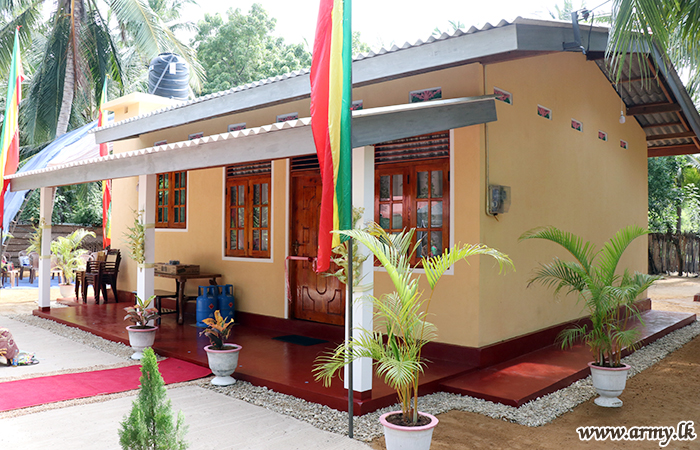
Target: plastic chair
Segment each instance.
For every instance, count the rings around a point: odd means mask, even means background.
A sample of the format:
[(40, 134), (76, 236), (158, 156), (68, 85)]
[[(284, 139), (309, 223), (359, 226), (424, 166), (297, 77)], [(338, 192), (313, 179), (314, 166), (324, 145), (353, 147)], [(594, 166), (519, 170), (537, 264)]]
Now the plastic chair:
[(103, 264), (100, 283), (103, 286), (105, 302), (107, 302), (107, 292), (106, 287), (107, 285), (111, 286), (115, 302), (118, 302), (117, 285), (117, 280), (121, 258), (120, 249), (109, 249), (107, 253)]
[(93, 285), (94, 296), (96, 304), (99, 304), (100, 295), (100, 291), (103, 290), (105, 297), (105, 302), (107, 301), (106, 296), (106, 289), (101, 286), (103, 262), (99, 261), (88, 261), (85, 270), (82, 275), (82, 295), (83, 303), (87, 303), (87, 289), (89, 285)]
[(30, 283), (33, 283), (36, 272), (34, 266), (32, 262), (32, 255), (27, 255), (25, 251), (18, 252), (19, 265), (17, 269), (19, 270), (19, 279), (22, 280), (24, 276), (24, 272), (25, 270), (29, 271), (29, 279)]

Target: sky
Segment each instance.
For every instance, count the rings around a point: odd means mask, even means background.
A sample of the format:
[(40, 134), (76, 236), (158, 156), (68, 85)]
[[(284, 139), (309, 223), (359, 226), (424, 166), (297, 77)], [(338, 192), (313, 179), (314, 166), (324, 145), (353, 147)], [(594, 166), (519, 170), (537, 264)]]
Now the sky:
[[(401, 45), (406, 42), (414, 43), (417, 39), (426, 40), (437, 26), (443, 31), (452, 31), (449, 21), (459, 21), (468, 29), (473, 25), (480, 28), (488, 22), (495, 25), (502, 19), (511, 21), (518, 16), (552, 20), (549, 11), (554, 12), (556, 4), (563, 8), (564, 1), (527, 0), (353, 0), (353, 31), (359, 31), (362, 39), (375, 51), (383, 46)], [(312, 49), (319, 0), (258, 0), (265, 10), (278, 21), (274, 35), (285, 38), (285, 42), (292, 44), (306, 41)], [(204, 17), (204, 13), (224, 13), (229, 8), (239, 8), (247, 14), (255, 0), (197, 0), (200, 6), (189, 6), (183, 16), (196, 23)], [(585, 5), (592, 9), (605, 2), (596, 12), (609, 12), (611, 1), (595, 0)], [(576, 9), (581, 8), (582, 0), (572, 0)]]

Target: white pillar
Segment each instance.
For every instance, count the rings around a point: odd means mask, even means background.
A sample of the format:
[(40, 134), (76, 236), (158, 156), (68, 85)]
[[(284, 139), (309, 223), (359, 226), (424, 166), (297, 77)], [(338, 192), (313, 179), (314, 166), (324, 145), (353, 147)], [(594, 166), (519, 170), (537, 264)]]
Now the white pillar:
[(144, 256), (144, 267), (139, 267), (137, 274), (137, 295), (143, 299), (147, 299), (154, 295), (154, 273), (155, 251), (155, 220), (156, 198), (156, 189), (157, 175), (140, 175), (138, 189), (138, 211), (142, 212), (142, 219), (145, 225)]
[[(354, 206), (364, 208), (364, 214), (360, 223), (374, 221), (374, 146), (368, 146), (353, 149), (353, 197), (352, 201)], [(373, 327), (373, 308), (371, 302), (360, 300), (363, 295), (372, 295), (374, 278), (373, 263), (373, 258), (371, 255), (362, 265), (360, 272), (361, 279), (360, 286), (368, 286), (368, 288), (360, 292), (355, 292), (353, 296), (353, 332), (356, 339), (360, 328), (371, 331)], [(363, 358), (353, 363), (353, 391), (363, 392), (372, 390), (372, 360), (368, 358)], [(357, 250), (364, 255), (370, 253), (361, 243)], [(347, 372), (345, 378), (345, 388), (348, 389)], [(346, 324), (346, 339), (349, 328)]]
[(53, 206), (53, 200), (55, 189), (54, 187), (42, 187), (40, 190), (40, 229), (42, 238), (41, 243), (39, 266), (37, 277), (39, 281), (39, 293), (38, 304), (40, 309), (50, 308), (50, 278), (51, 266), (50, 262), (51, 254), (50, 246), (52, 238), (51, 227), (51, 222)]

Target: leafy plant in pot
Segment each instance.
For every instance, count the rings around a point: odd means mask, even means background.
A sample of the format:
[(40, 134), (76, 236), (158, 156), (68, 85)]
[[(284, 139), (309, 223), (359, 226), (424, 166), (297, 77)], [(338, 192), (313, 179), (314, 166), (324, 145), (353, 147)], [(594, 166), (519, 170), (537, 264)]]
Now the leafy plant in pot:
[(554, 227), (538, 228), (525, 232), (519, 240), (544, 239), (560, 245), (574, 257), (574, 261), (563, 261), (556, 257), (549, 263), (540, 265), (529, 284), (537, 283), (554, 288), (555, 295), (563, 290), (569, 293), (577, 293), (578, 301), (584, 302), (589, 313), (591, 323), (572, 327), (561, 332), (559, 338), (564, 349), (570, 347), (580, 339), (588, 345), (595, 359), (589, 364), (594, 386), (600, 395), (594, 402), (600, 406), (609, 407), (622, 407), (622, 401), (617, 398), (624, 390), (629, 366), (621, 362), (623, 349), (633, 350), (638, 346), (639, 332), (634, 323), (642, 323), (639, 313), (634, 304), (638, 297), (651, 286), (658, 277), (636, 272), (631, 275), (626, 268), (621, 275), (616, 273), (619, 262), (625, 251), (636, 238), (648, 234), (647, 230), (633, 225), (620, 230), (599, 251), (595, 251), (594, 245), (571, 233), (562, 231)]
[(143, 357), (143, 349), (152, 347), (155, 341), (155, 336), (158, 326), (148, 324), (159, 316), (157, 308), (149, 307), (155, 296), (152, 296), (145, 301), (136, 295), (136, 301), (134, 306), (125, 307), (124, 309), (127, 313), (124, 320), (131, 320), (134, 325), (126, 326), (128, 332), (130, 344), (135, 352), (131, 357), (132, 359), (139, 360)]
[(84, 261), (79, 257), (89, 251), (79, 248), (84, 238), (88, 236), (95, 237), (95, 233), (81, 228), (76, 230), (66, 237), (60, 236), (50, 243), (51, 252), (55, 257), (56, 266), (62, 270), (65, 283), (59, 285), (62, 298), (73, 298), (74, 289), (73, 281), (75, 278), (75, 271), (84, 269)]
[(436, 285), (446, 270), (458, 261), (476, 255), (488, 255), (496, 259), (501, 269), (513, 264), (507, 255), (484, 245), (457, 245), (441, 254), (421, 259), (430, 290), (427, 300), (419, 288), (420, 275), (416, 275), (410, 261), (422, 242), (413, 243), (415, 229), (406, 230), (396, 235), (387, 234), (377, 223), (369, 223), (367, 231), (358, 229), (337, 232), (353, 238), (367, 247), (386, 270), (396, 291), (379, 297), (366, 296), (362, 299), (373, 302), (375, 330), (358, 329), (358, 336), (351, 341), (345, 341), (334, 350), (318, 357), (314, 371), (316, 380), (322, 380), (327, 387), (338, 371), (359, 358), (366, 357), (373, 359), (378, 376), (384, 377), (385, 382), (397, 392), (401, 410), (385, 414), (379, 419), (384, 427), (387, 449), (400, 448), (426, 449), (430, 447), (432, 432), (438, 421), (433, 415), (418, 412), (418, 398), (419, 377), (427, 363), (421, 355), (423, 346), (436, 338), (436, 327), (426, 320)]
[(236, 380), (231, 376), (238, 365), (239, 353), (243, 346), (224, 342), (229, 336), (234, 325), (234, 319), (227, 320), (221, 316), (220, 311), (216, 310), (214, 314), (214, 318), (207, 318), (202, 321), (208, 326), (199, 335), (205, 334), (209, 339), (211, 345), (204, 347), (208, 360), (209, 366), (215, 376), (211, 381), (211, 384), (219, 386), (226, 386), (234, 384)]

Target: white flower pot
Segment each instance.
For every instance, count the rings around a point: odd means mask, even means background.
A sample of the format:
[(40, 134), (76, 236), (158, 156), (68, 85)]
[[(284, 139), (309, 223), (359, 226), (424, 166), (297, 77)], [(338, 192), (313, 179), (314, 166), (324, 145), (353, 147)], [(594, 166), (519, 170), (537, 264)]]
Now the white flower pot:
[(135, 325), (125, 327), (129, 334), (129, 341), (132, 349), (136, 352), (130, 357), (135, 360), (140, 360), (143, 356), (143, 351), (145, 348), (152, 347), (155, 340), (156, 332), (158, 327), (154, 326), (149, 328), (137, 328)]
[(217, 350), (211, 349), (211, 346), (206, 346), (204, 349), (207, 353), (209, 368), (216, 377), (211, 380), (211, 384), (219, 386), (226, 386), (234, 384), (236, 380), (231, 375), (238, 366), (239, 353), (243, 346), (235, 344), (225, 344), (228, 348), (221, 350)]
[(59, 284), (59, 290), (61, 298), (67, 299), (71, 299), (75, 297), (75, 285), (73, 284)]
[(431, 419), (430, 423), (424, 426), (412, 427), (399, 426), (388, 422), (386, 418), (391, 415), (396, 414), (401, 414), (401, 411), (394, 411), (381, 415), (380, 422), (384, 428), (385, 442), (387, 450), (429, 450), (431, 443), (433, 431), (439, 420), (435, 417), (429, 414), (419, 412), (419, 415), (425, 416)]
[(625, 364), (620, 368), (599, 367), (590, 362), (587, 364), (590, 368), (594, 387), (600, 396), (594, 400), (595, 404), (604, 407), (621, 407), (623, 403), (618, 397), (623, 391), (626, 385), (626, 381), (628, 372), (631, 367)]

